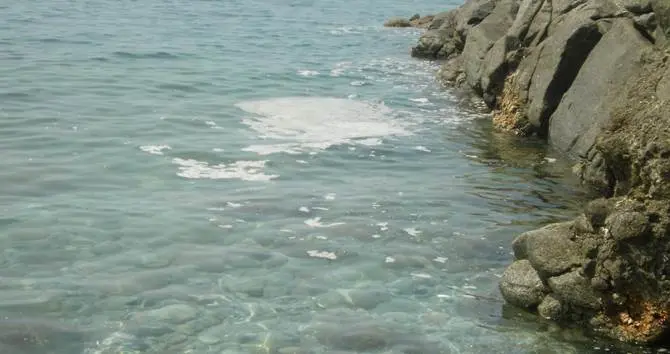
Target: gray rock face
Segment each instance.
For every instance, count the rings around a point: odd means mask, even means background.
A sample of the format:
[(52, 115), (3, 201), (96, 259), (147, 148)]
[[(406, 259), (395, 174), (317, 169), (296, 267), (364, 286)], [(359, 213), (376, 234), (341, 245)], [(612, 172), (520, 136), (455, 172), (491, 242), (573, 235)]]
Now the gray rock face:
[(463, 50), (468, 32), (472, 27), (477, 25), (490, 15), (496, 6), (496, 0), (473, 0), (467, 2), (460, 7), (450, 11), (440, 13), (434, 16), (431, 23), (427, 26), (428, 30), (421, 36), (417, 45), (412, 48), (411, 55), (414, 57), (432, 59), (448, 59), (457, 55)]
[(423, 34), (419, 39), (417, 46), (413, 47), (411, 53), (413, 57), (432, 59), (445, 59), (458, 54), (463, 49), (463, 38), (456, 32), (455, 25), (455, 20), (456, 12), (449, 12), (440, 19), (441, 23), (441, 27), (434, 29), (430, 29)]
[(528, 259), (533, 268), (537, 270), (541, 277), (545, 278), (563, 273), (573, 267), (580, 266), (584, 260), (579, 256), (581, 252), (577, 244), (570, 239), (571, 235), (573, 234), (571, 221), (568, 223), (552, 224), (540, 229), (527, 232), (519, 236), (514, 242), (514, 248), (516, 259)]
[(456, 30), (463, 36), (467, 36), (470, 28), (479, 24), (492, 13), (497, 6), (497, 0), (474, 0), (472, 1), (468, 1), (459, 8), (458, 15), (456, 19)]
[(590, 286), (590, 281), (580, 274), (578, 270), (555, 277), (551, 278), (548, 281), (549, 286), (553, 292), (553, 294), (563, 301), (578, 306), (592, 309), (596, 309), (600, 308), (602, 301), (600, 297)]
[(493, 12), (480, 23), (468, 31), (467, 40), (463, 49), (462, 56), (465, 67), (466, 79), (469, 85), (477, 92), (482, 92), (481, 79), (487, 53), (493, 46), (507, 31), (514, 21), (514, 17), (518, 10), (518, 3), (513, 0), (501, 0), (496, 6)]
[(517, 306), (525, 308), (532, 308), (536, 306), (541, 302), (548, 290), (535, 270), (527, 260), (521, 260), (515, 262), (507, 268), (503, 275), (502, 279), (499, 286), (502, 294), (506, 301)]
[(532, 74), (525, 76), (529, 78), (528, 89), (528, 106), (527, 116), (530, 123), (541, 131), (546, 129), (547, 120), (560, 101), (564, 93), (569, 89), (583, 62), (600, 39), (602, 34), (598, 25), (588, 17), (583, 16), (571, 17), (558, 26), (549, 38), (533, 49), (537, 54), (527, 61), (526, 65), (520, 66), (524, 70), (531, 70)]
[(617, 19), (581, 67), (578, 74), (565, 94), (561, 103), (551, 117), (549, 124), (549, 139), (552, 145), (574, 156), (585, 156), (594, 144), (597, 136), (610, 121), (613, 100), (620, 94), (625, 82), (638, 71), (641, 65), (641, 56), (644, 50), (652, 47), (651, 43), (635, 29), (631, 20), (627, 19)]

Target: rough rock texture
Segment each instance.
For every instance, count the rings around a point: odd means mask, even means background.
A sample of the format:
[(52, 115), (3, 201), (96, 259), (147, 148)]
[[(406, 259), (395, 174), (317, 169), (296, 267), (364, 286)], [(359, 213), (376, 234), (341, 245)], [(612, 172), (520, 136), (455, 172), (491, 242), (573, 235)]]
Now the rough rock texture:
[(393, 17), (395, 18), (391, 18), (384, 23), (385, 28), (386, 27), (410, 27), (412, 26), (409, 20), (404, 18), (398, 17)]
[(412, 53), (415, 57), (445, 59), (437, 77), (445, 85), (468, 89), (482, 97), (493, 112), (493, 124), (499, 128), (523, 135), (537, 134), (577, 162), (574, 171), (604, 197), (588, 203), (574, 220), (551, 225), (521, 234), (513, 243), (515, 261), (504, 271), (499, 290), (509, 303), (565, 325), (585, 328), (595, 333), (629, 342), (647, 343), (670, 340), (670, 140), (670, 0), (469, 0), (459, 8), (436, 15)]
[(517, 306), (527, 308), (532, 308), (541, 303), (548, 291), (547, 287), (543, 283), (541, 279), (529, 261), (525, 260), (521, 260), (513, 263), (504, 273), (500, 285), (500, 290), (509, 302)]
[(653, 45), (634, 27), (631, 19), (616, 19), (611, 27), (586, 59), (573, 83), (569, 88), (568, 92), (563, 96), (561, 104), (551, 117), (549, 124), (549, 140), (556, 147), (577, 157), (585, 157), (592, 147), (597, 136), (610, 120), (613, 100), (619, 96), (629, 78), (637, 74), (640, 70), (642, 53)]
[(434, 18), (433, 14), (421, 17), (420, 15), (416, 14), (408, 19), (400, 17), (394, 17), (387, 20), (384, 24), (385, 27), (393, 27), (404, 28), (408, 27), (427, 28), (432, 22)]

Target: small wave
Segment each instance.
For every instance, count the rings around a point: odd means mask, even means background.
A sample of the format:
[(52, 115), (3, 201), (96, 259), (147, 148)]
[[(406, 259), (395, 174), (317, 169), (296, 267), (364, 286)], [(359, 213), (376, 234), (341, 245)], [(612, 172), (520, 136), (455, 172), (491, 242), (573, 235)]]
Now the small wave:
[(308, 219), (304, 221), (304, 224), (311, 227), (318, 228), (328, 228), (343, 225), (346, 223), (342, 222), (338, 222), (327, 224), (323, 224), (321, 221), (321, 217), (316, 217), (314, 218)]
[(179, 171), (177, 175), (184, 178), (191, 179), (238, 179), (246, 181), (268, 181), (279, 177), (279, 175), (272, 175), (264, 174), (262, 170), (265, 166), (266, 161), (236, 161), (230, 164), (223, 164), (211, 165), (206, 162), (190, 159), (173, 158), (172, 162), (178, 166)]
[(163, 155), (163, 150), (171, 150), (171, 147), (168, 145), (143, 145), (145, 146), (140, 146), (139, 149), (150, 154), (157, 155)]
[(336, 63), (330, 73), (331, 78), (332, 77), (338, 77), (344, 74), (347, 70), (351, 69), (352, 65), (352, 62), (338, 62), (340, 63)]
[(177, 59), (180, 57), (174, 54), (162, 51), (153, 52), (147, 53), (136, 53), (124, 51), (116, 51), (112, 53), (112, 55), (123, 58), (140, 59)]
[(416, 146), (414, 149), (418, 151), (421, 151), (430, 153), (431, 151), (430, 149), (424, 146)]
[(428, 98), (423, 98), (410, 98), (409, 101), (414, 102), (418, 104), (423, 106), (426, 105), (432, 105)]
[(300, 70), (296, 73), (300, 76), (307, 77), (311, 77), (320, 75), (320, 72), (312, 70)]

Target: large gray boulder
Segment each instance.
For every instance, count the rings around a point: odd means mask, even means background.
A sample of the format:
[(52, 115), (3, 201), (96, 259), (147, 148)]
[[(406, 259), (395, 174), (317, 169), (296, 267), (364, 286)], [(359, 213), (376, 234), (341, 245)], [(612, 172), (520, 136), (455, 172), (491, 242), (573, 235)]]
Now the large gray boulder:
[(552, 145), (576, 157), (585, 157), (596, 141), (597, 136), (610, 121), (613, 104), (629, 79), (638, 72), (642, 64), (641, 59), (643, 51), (653, 45), (634, 27), (632, 20), (628, 19), (616, 19), (611, 28), (593, 50), (584, 63), (549, 121), (549, 139)]
[(548, 290), (528, 260), (521, 260), (515, 262), (507, 268), (503, 274), (499, 287), (502, 295), (511, 304), (524, 308), (532, 308), (541, 303)]
[(564, 302), (581, 307), (595, 310), (600, 308), (602, 304), (602, 300), (600, 296), (591, 286), (589, 279), (586, 278), (577, 271), (573, 271), (559, 276), (550, 278), (548, 281), (549, 286), (556, 297)]
[(522, 234), (514, 241), (513, 246), (516, 259), (528, 259), (532, 266), (539, 274), (544, 279), (564, 273), (574, 267), (580, 266), (584, 261), (582, 257), (580, 248), (571, 238), (574, 234), (572, 222), (552, 224), (540, 229), (530, 231)]

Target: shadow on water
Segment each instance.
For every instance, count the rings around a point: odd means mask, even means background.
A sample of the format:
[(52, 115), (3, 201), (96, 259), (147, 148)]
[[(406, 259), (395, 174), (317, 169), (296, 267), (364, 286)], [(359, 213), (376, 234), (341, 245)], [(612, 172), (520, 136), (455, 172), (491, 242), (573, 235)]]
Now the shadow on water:
[(466, 177), (476, 195), (489, 201), (493, 210), (498, 212), (529, 216), (529, 220), (515, 220), (510, 224), (522, 226), (540, 226), (548, 223), (562, 221), (578, 212), (586, 201), (596, 196), (581, 185), (578, 178), (572, 171), (573, 161), (569, 161), (559, 152), (555, 150), (543, 140), (537, 138), (521, 137), (505, 132), (499, 131), (492, 127), (489, 116), (485, 116), (458, 127), (457, 132), (466, 142), (463, 154), (471, 162), (488, 166), (487, 172), (488, 176), (471, 175)]

